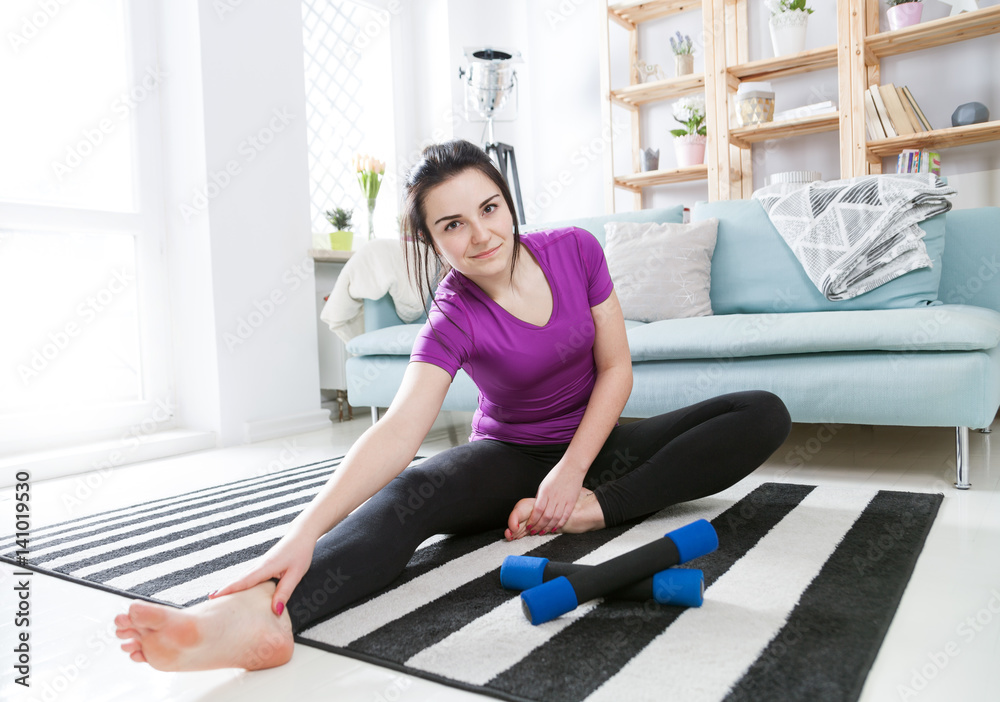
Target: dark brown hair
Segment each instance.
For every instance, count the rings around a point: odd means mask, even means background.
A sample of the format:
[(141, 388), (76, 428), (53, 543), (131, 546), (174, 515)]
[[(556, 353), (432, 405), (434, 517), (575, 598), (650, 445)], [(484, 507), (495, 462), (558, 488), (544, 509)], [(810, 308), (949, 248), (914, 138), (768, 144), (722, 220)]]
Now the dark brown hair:
[(510, 212), (513, 224), (513, 245), (510, 271), (512, 277), (520, 246), (519, 229), (511, 193), (501, 174), (486, 153), (479, 147), (465, 140), (453, 140), (425, 147), (419, 162), (408, 173), (404, 188), (403, 231), (407, 271), (424, 300), (428, 301), (447, 266), (435, 249), (426, 221), (425, 199), (430, 190), (467, 170), (477, 170), (491, 180), (498, 188)]

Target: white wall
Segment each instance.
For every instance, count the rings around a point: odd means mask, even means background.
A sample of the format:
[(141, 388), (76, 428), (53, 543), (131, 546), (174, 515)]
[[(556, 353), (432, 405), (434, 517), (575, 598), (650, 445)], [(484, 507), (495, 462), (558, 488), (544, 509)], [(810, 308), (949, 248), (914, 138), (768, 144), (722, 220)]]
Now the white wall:
[(220, 446), (323, 427), (328, 413), (320, 409), (313, 268), (307, 252), (311, 242), (309, 215), (301, 9), (298, 3), (219, 3), (173, 0), (161, 4), (161, 61), (176, 78), (164, 83), (165, 190), (177, 382), (180, 421), (186, 427), (218, 431)]

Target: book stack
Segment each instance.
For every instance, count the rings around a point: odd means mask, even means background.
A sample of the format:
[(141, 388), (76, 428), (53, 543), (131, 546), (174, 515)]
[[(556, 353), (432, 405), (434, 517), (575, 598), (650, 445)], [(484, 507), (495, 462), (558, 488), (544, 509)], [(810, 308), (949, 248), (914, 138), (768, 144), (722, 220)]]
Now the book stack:
[(867, 133), (870, 140), (884, 139), (902, 135), (906, 135), (933, 130), (910, 91), (906, 86), (897, 89), (892, 83), (883, 86), (873, 85), (865, 93), (865, 116)]
[(897, 161), (897, 173), (933, 173), (939, 176), (941, 175), (941, 164), (939, 152), (923, 151), (915, 149), (905, 149), (899, 155)]
[(825, 102), (816, 103), (775, 113), (773, 117), (773, 121), (783, 121), (803, 118), (820, 114), (835, 113), (838, 109), (836, 104), (831, 101), (823, 101)]

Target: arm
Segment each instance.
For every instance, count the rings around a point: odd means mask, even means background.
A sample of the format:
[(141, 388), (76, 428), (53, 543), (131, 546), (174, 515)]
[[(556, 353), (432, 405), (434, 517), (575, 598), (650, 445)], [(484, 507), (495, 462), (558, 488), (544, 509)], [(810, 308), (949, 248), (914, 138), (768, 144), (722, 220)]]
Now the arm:
[(452, 380), (447, 371), (430, 363), (412, 362), (407, 366), (402, 383), (384, 417), (366, 431), (350, 449), (341, 465), (323, 488), (292, 522), (292, 528), (309, 535), (313, 542), (331, 529), (355, 509), (401, 473), (414, 457), (439, 412)]
[(596, 383), (581, 422), (563, 457), (552, 469), (540, 485), (528, 523), (536, 533), (555, 531), (562, 527), (569, 518), (578, 499), (585, 475), (618, 420), (631, 392), (633, 382), (631, 360), (622, 312), (616, 294), (613, 290), (611, 295), (603, 302), (591, 309), (595, 324), (594, 354), (597, 371)]
[(407, 366), (401, 386), (385, 416), (366, 431), (351, 447), (340, 466), (306, 508), (292, 521), (286, 534), (246, 574), (209, 596), (216, 597), (252, 587), (271, 578), (280, 578), (272, 599), (272, 610), (279, 614), (278, 605), (283, 606), (310, 566), (316, 541), (360, 505), (402, 472), (412, 460), (438, 414), (452, 379), (447, 371), (430, 363), (412, 362)]

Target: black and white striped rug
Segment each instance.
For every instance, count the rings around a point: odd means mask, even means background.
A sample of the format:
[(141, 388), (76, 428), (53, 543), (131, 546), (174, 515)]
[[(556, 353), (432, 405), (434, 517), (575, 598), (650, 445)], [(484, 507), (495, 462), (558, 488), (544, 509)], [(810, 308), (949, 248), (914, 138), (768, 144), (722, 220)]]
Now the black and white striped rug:
[[(509, 543), (497, 532), (467, 537), (437, 537), (424, 543), (400, 578), (387, 589), (299, 633), (296, 641), (503, 699), (546, 700), (857, 700), (941, 502), (942, 495), (771, 483), (757, 484), (748, 479), (721, 494), (667, 509), (644, 520), (588, 534), (533, 537)], [(181, 606), (191, 606), (243, 571), (246, 562), (268, 550), (324, 483), (341, 459), (333, 459), (33, 530), (28, 561), (18, 565), (115, 592)], [(711, 521), (719, 534), (720, 549), (687, 565), (705, 572), (705, 605), (688, 610), (650, 603), (591, 602), (552, 622), (533, 628), (523, 616), (516, 595), (499, 588), (499, 566), (507, 554), (526, 554), (595, 565), (702, 517)], [(0, 559), (14, 564), (12, 537), (0, 540)]]

